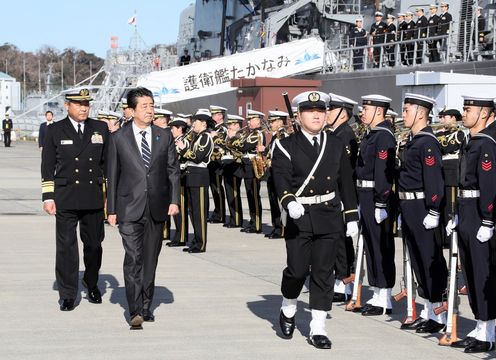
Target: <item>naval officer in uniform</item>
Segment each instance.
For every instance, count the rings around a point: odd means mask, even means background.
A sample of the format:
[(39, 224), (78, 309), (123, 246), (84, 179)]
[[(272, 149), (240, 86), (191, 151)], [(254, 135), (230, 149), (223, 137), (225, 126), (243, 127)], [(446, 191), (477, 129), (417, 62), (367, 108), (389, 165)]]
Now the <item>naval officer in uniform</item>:
[(325, 330), (325, 320), (332, 305), (334, 280), (333, 271), (338, 244), (344, 240), (345, 232), (341, 202), (343, 205), (346, 224), (346, 235), (355, 237), (358, 233), (358, 214), (351, 167), (343, 142), (335, 136), (323, 131), (329, 96), (323, 92), (311, 91), (299, 95), (292, 101), (297, 104), (301, 130), (293, 135), (276, 142), (273, 155), (273, 174), (278, 180), (276, 184), (276, 192), (283, 208), (288, 214), (285, 235), (287, 255), (287, 266), (283, 272), (281, 288), (283, 299), (280, 314), (280, 325), (284, 337), (291, 338), (294, 331), (297, 300), (306, 278), (310, 274), (310, 305), (312, 316), (310, 326), (309, 343), (318, 348), (331, 349), (331, 343)]
[(78, 288), (79, 258), (76, 229), (78, 225), (83, 246), (85, 270), (82, 281), (88, 292), (88, 300), (93, 303), (101, 303), (101, 293), (97, 286), (98, 276), (102, 258), (102, 248), (101, 243), (104, 237), (104, 204), (103, 185), (105, 180), (104, 163), (109, 132), (106, 123), (88, 118), (91, 98), (89, 90), (83, 88), (66, 91), (65, 98), (66, 118), (47, 127), (41, 163), (43, 208), (48, 214), (56, 216), (56, 279), (61, 303), (59, 308), (63, 311), (69, 311), (74, 309)]

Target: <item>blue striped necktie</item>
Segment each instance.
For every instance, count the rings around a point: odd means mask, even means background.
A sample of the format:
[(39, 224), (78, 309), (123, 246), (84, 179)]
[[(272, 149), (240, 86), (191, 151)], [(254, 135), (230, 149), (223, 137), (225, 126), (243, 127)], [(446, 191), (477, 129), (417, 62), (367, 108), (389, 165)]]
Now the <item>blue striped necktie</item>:
[(148, 169), (150, 165), (151, 157), (151, 152), (150, 148), (146, 139), (146, 131), (142, 130), (140, 133), (142, 136), (141, 146), (142, 154), (143, 161), (146, 168)]

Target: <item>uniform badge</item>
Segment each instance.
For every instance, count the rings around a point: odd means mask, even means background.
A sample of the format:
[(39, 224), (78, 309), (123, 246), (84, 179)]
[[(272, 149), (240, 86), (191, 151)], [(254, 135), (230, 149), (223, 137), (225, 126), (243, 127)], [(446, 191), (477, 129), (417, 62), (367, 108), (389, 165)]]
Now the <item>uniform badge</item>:
[(489, 212), (492, 212), (493, 210), (493, 204), (491, 204), (493, 203), (489, 204), (487, 208)]
[(308, 100), (312, 102), (316, 102), (320, 100), (320, 94), (316, 92), (311, 92), (308, 96)]
[(434, 156), (430, 155), (428, 156), (426, 156), (424, 162), (425, 160), (425, 164), (430, 167), (435, 165), (436, 161)]
[(484, 162), (483, 160), (481, 164), (482, 170), (483, 170), (487, 172), (491, 170), (492, 168), (492, 162), (488, 160), (484, 160)]
[(61, 140), (61, 145), (73, 145), (73, 140)]
[(431, 197), (432, 202), (434, 202), (438, 199), (438, 195), (436, 194)]
[(388, 156), (388, 154), (387, 150), (380, 150), (378, 153), (378, 158), (381, 160), (386, 160)]
[(96, 132), (92, 135), (91, 139), (91, 143), (96, 144), (103, 144), (103, 139), (102, 135), (101, 135), (97, 132)]

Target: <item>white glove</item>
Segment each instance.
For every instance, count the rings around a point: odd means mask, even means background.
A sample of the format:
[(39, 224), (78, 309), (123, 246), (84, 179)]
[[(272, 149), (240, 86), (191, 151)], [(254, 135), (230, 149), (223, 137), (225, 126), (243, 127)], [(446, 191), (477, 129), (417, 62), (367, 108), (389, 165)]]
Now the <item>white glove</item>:
[(379, 224), (387, 218), (388, 216), (386, 209), (382, 208), (375, 208), (375, 214), (374, 212), (375, 217), (375, 221)]
[(454, 215), (456, 216), (452, 219), (450, 219), (446, 226), (445, 231), (446, 229), (446, 235), (449, 236), (450, 236), (453, 231), (458, 225), (458, 215)]
[(439, 215), (433, 215), (429, 213), (424, 219), (423, 222), (424, 227), (428, 230), (431, 229), (438, 227), (439, 223)]
[(352, 237), (352, 238), (357, 236), (359, 231), (358, 227), (358, 223), (357, 221), (347, 222), (346, 235), (348, 237)]
[(493, 236), (494, 230), (494, 226), (489, 227), (487, 226), (482, 225), (479, 229), (477, 235), (477, 239), (482, 243), (486, 242)]
[(287, 206), (288, 212), (290, 217), (294, 219), (298, 219), (302, 216), (304, 215), (305, 211), (304, 206), (299, 203), (296, 201), (291, 201)]

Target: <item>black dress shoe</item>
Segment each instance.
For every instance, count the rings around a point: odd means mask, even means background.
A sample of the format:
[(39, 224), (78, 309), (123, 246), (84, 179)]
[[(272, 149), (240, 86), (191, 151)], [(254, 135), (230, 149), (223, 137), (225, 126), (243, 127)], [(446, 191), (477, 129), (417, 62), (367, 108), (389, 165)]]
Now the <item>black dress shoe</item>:
[(333, 296), (333, 298), (332, 302), (345, 302), (349, 299), (348, 298), (344, 293), (337, 293), (335, 292)]
[(450, 346), (456, 348), (465, 348), (477, 340), (473, 337), (467, 337), (463, 339), (458, 341), (456, 341), (451, 343)]
[(155, 318), (151, 311), (147, 309), (146, 309), (144, 310), (143, 311), (143, 321), (146, 322), (154, 322), (155, 320)]
[(184, 246), (184, 243), (177, 242), (175, 241), (171, 241), (166, 244), (166, 246), (171, 247), (179, 247)]
[(75, 306), (74, 307), (75, 300), (73, 299), (63, 299), (62, 303), (60, 306), (60, 310), (63, 311), (71, 311), (73, 310)]
[(313, 335), (309, 337), (308, 342), (312, 345), (319, 349), (331, 349), (332, 344), (328, 337), (323, 335)]
[(188, 247), (186, 247), (181, 250), (184, 252), (189, 252), (190, 248)]
[(474, 338), (474, 342), (473, 342), (465, 348), (464, 352), (467, 353), (477, 353), (488, 352), (494, 349), (494, 345), (493, 342), (482, 341), (475, 339)]
[(289, 318), (285, 316), (282, 310), (280, 312), (280, 317), (279, 322), (280, 326), (283, 336), (289, 339), (291, 339), (292, 338), (295, 327), (295, 316)]
[(257, 233), (257, 234), (261, 233), (261, 230), (256, 230), (256, 228), (254, 227), (248, 227), (250, 228), (245, 228), (247, 229), (243, 232), (248, 233)]
[(377, 316), (386, 314), (388, 315), (392, 313), (392, 309), (371, 305), (370, 306), (362, 310), (362, 315), (365, 316)]
[(203, 250), (196, 248), (190, 248), (188, 251), (188, 253), (203, 253), (207, 250)]
[(267, 237), (270, 239), (279, 239), (284, 238), (280, 232), (276, 231), (277, 232), (273, 232), (270, 236)]
[(91, 290), (88, 290), (88, 294), (87, 294), (89, 302), (97, 304), (101, 304), (102, 303), (102, 299), (100, 290), (97, 288), (95, 288)]
[(144, 320), (142, 315), (138, 314), (137, 314), (130, 319), (131, 330), (141, 330), (143, 329), (142, 324)]
[(246, 231), (248, 228), (249, 227), (244, 227), (240, 229), (240, 232), (246, 232)]
[(416, 329), (416, 333), (436, 333), (442, 330), (445, 326), (446, 325), (442, 324), (430, 319), (426, 321), (426, 322)]
[(224, 227), (229, 228), (237, 228), (241, 227), (240, 225), (230, 224), (224, 224)]
[(428, 321), (422, 318), (423, 317), (418, 317), (416, 320), (410, 323), (403, 323), (400, 328), (400, 329), (405, 330), (416, 330), (420, 327), (425, 323)]

